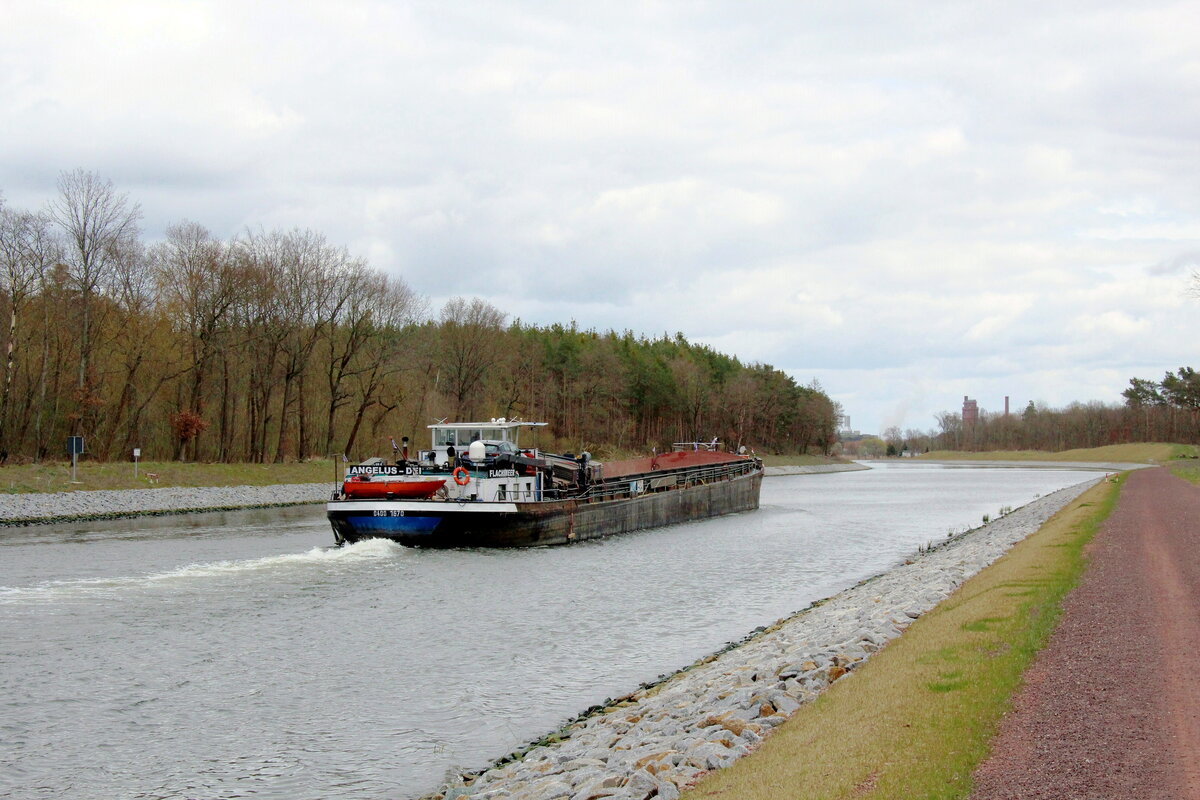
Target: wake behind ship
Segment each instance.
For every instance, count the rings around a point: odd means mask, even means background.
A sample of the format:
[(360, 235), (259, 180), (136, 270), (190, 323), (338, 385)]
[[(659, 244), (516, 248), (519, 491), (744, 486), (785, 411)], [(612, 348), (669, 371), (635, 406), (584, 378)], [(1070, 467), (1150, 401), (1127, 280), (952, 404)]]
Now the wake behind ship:
[(409, 546), (440, 548), (467, 547), (513, 547), (554, 545), (757, 509), (763, 472), (761, 461), (751, 456), (720, 452), (715, 443), (683, 443), (672, 451), (636, 459), (601, 463), (591, 460), (587, 453), (557, 455), (519, 447), (518, 437), (521, 427), (541, 427), (545, 424), (503, 419), (481, 422), (431, 424), (432, 446), (410, 462), (406, 452), (394, 465), (376, 459), (349, 467), (345, 480), (326, 507), (337, 544), (381, 537)]

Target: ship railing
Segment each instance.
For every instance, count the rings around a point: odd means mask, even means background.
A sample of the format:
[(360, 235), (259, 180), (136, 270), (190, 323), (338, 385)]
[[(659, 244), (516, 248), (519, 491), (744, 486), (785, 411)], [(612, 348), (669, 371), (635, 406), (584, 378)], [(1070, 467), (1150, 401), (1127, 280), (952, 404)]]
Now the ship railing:
[(545, 499), (556, 499), (559, 497), (551, 490), (540, 490), (533, 488), (527, 490), (523, 489), (512, 489), (510, 486), (506, 491), (503, 497), (498, 495), (491, 497), (494, 502), (532, 502)]
[(691, 442), (672, 442), (672, 448), (675, 451), (702, 451), (715, 452), (720, 449), (720, 442), (716, 439), (706, 442), (693, 441)]

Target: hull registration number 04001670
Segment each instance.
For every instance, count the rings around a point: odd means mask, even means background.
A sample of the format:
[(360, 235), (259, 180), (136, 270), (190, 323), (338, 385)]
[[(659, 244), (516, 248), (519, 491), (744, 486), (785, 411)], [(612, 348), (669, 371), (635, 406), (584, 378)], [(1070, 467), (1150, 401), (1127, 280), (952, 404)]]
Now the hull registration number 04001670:
[(377, 509), (373, 511), (373, 517), (404, 517), (404, 511), (400, 510)]

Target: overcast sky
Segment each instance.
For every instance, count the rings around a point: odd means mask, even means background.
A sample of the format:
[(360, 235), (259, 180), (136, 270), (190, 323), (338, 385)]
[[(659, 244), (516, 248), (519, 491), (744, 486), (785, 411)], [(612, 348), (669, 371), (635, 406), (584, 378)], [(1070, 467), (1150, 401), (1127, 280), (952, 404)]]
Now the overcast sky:
[(684, 335), (745, 360), (771, 363), (805, 384), (816, 377), (863, 431), (935, 427), (935, 412), (959, 409), (966, 394), (988, 410), (1037, 402), (1118, 401), (1129, 380), (1200, 362), (1200, 302), (1188, 296), (1189, 275), (1200, 263), (1200, 16), (1189, 3), (831, 3), (285, 2), (22, 3), (0, 0), (0, 191), (9, 205), (37, 209), (53, 195), (59, 171), (81, 167), (109, 178), (143, 206), (146, 238), (187, 217), (226, 237), (250, 227), (313, 227), (429, 296), (435, 309), (451, 295), (478, 295), (525, 322)]

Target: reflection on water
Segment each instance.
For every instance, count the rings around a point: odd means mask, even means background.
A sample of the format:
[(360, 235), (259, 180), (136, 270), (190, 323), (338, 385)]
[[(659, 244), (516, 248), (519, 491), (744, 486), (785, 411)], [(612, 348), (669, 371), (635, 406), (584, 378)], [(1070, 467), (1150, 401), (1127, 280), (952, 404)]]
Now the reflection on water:
[(448, 766), (481, 766), (594, 703), (689, 663), (743, 634), (893, 565), (917, 547), (980, 523), (982, 516), (1091, 477), (1095, 473), (1034, 469), (941, 468), (935, 465), (892, 464), (866, 472), (768, 478), (760, 511), (554, 549), (417, 551), (376, 540), (331, 550), (331, 534), (319, 508), (251, 511), (0, 530), (0, 797), (170, 797), (369, 798), (416, 795), (434, 788)]

